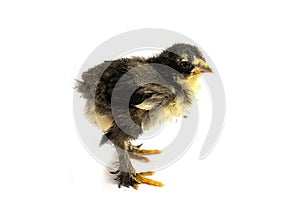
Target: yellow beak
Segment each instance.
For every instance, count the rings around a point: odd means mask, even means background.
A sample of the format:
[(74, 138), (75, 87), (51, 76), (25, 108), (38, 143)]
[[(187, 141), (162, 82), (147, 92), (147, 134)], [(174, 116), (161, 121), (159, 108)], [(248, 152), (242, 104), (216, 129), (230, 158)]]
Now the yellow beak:
[(200, 60), (199, 65), (201, 66), (199, 67), (202, 74), (203, 73), (212, 73), (213, 71), (212, 70), (206, 62), (201, 59)]
[(204, 60), (200, 59), (195, 59), (193, 63), (194, 64), (199, 68), (201, 73), (206, 73), (211, 72), (209, 73), (213, 72), (211, 68), (209, 66)]

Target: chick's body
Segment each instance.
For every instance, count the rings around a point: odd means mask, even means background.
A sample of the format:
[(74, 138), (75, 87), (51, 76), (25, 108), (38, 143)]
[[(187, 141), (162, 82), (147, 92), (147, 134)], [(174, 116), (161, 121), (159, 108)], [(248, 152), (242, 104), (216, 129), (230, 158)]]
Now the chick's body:
[(143, 177), (149, 175), (153, 173), (136, 173), (132, 166), (129, 158), (131, 157), (147, 161), (143, 154), (161, 153), (157, 150), (144, 150), (137, 146), (131, 145), (130, 141), (136, 139), (143, 131), (152, 127), (162, 122), (182, 115), (190, 106), (199, 88), (199, 83), (198, 79), (203, 72), (211, 72), (211, 69), (206, 64), (202, 54), (197, 47), (184, 44), (175, 44), (160, 54), (146, 59), (138, 57), (117, 59), (113, 61), (107, 61), (90, 69), (82, 74), (83, 81), (78, 82), (77, 89), (87, 101), (86, 102), (85, 113), (90, 122), (98, 126), (105, 134), (101, 142), (104, 143), (109, 140), (114, 144), (119, 156), (119, 168), (116, 173), (119, 186), (130, 186), (137, 188), (139, 183), (162, 186), (162, 183)]

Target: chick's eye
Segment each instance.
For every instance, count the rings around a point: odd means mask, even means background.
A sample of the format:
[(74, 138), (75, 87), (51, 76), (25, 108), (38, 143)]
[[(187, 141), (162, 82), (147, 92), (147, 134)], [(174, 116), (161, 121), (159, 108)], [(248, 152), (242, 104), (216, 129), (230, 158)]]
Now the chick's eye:
[(184, 69), (188, 70), (192, 68), (193, 66), (190, 62), (184, 61), (180, 63), (181, 67)]

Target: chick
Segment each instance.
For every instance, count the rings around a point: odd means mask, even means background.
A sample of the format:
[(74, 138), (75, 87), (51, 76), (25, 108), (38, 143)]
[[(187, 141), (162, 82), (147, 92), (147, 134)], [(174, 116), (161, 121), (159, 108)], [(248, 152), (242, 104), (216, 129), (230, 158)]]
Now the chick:
[(161, 182), (155, 181), (145, 177), (154, 174), (154, 171), (137, 173), (131, 163), (130, 158), (139, 159), (145, 161), (150, 161), (143, 155), (148, 155), (161, 153), (161, 150), (146, 150), (141, 148), (141, 145), (135, 146), (131, 144), (131, 141), (137, 139), (146, 129), (150, 129), (158, 124), (176, 117), (182, 116), (192, 104), (199, 89), (199, 78), (202, 73), (212, 72), (201, 52), (197, 47), (188, 44), (178, 43), (168, 48), (155, 56), (147, 58), (137, 57), (127, 58), (123, 58), (111, 61), (106, 61), (88, 70), (82, 74), (82, 81), (77, 81), (76, 89), (86, 100), (85, 113), (89, 121), (99, 127), (105, 134), (101, 140), (101, 144), (111, 141), (117, 151), (119, 163), (118, 170), (114, 172), (119, 187), (123, 186), (130, 187), (137, 189), (140, 184), (146, 184), (156, 186), (164, 186)]

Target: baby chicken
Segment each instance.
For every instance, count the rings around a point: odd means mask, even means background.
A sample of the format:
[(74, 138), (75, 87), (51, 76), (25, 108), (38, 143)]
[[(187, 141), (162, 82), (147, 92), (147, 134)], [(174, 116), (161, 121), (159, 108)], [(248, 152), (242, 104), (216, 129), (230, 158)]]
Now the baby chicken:
[(212, 72), (201, 52), (197, 47), (188, 44), (178, 43), (168, 48), (155, 56), (147, 58), (137, 57), (116, 59), (112, 61), (106, 61), (88, 70), (82, 74), (82, 81), (77, 81), (76, 89), (86, 100), (85, 113), (89, 121), (99, 127), (105, 134), (100, 143), (101, 144), (111, 141), (117, 151), (119, 164), (118, 170), (114, 172), (119, 187), (123, 186), (130, 187), (137, 189), (139, 184), (146, 184), (156, 186), (164, 186), (161, 182), (155, 181), (145, 177), (153, 174), (155, 172), (136, 172), (131, 163), (130, 158), (140, 159), (148, 162), (148, 159), (142, 155), (159, 154), (161, 150), (146, 150), (141, 148), (141, 145), (137, 146), (132, 145), (131, 141), (136, 139), (142, 134), (144, 130), (149, 129), (163, 122), (183, 115), (191, 105), (199, 88), (199, 78), (202, 73)]

